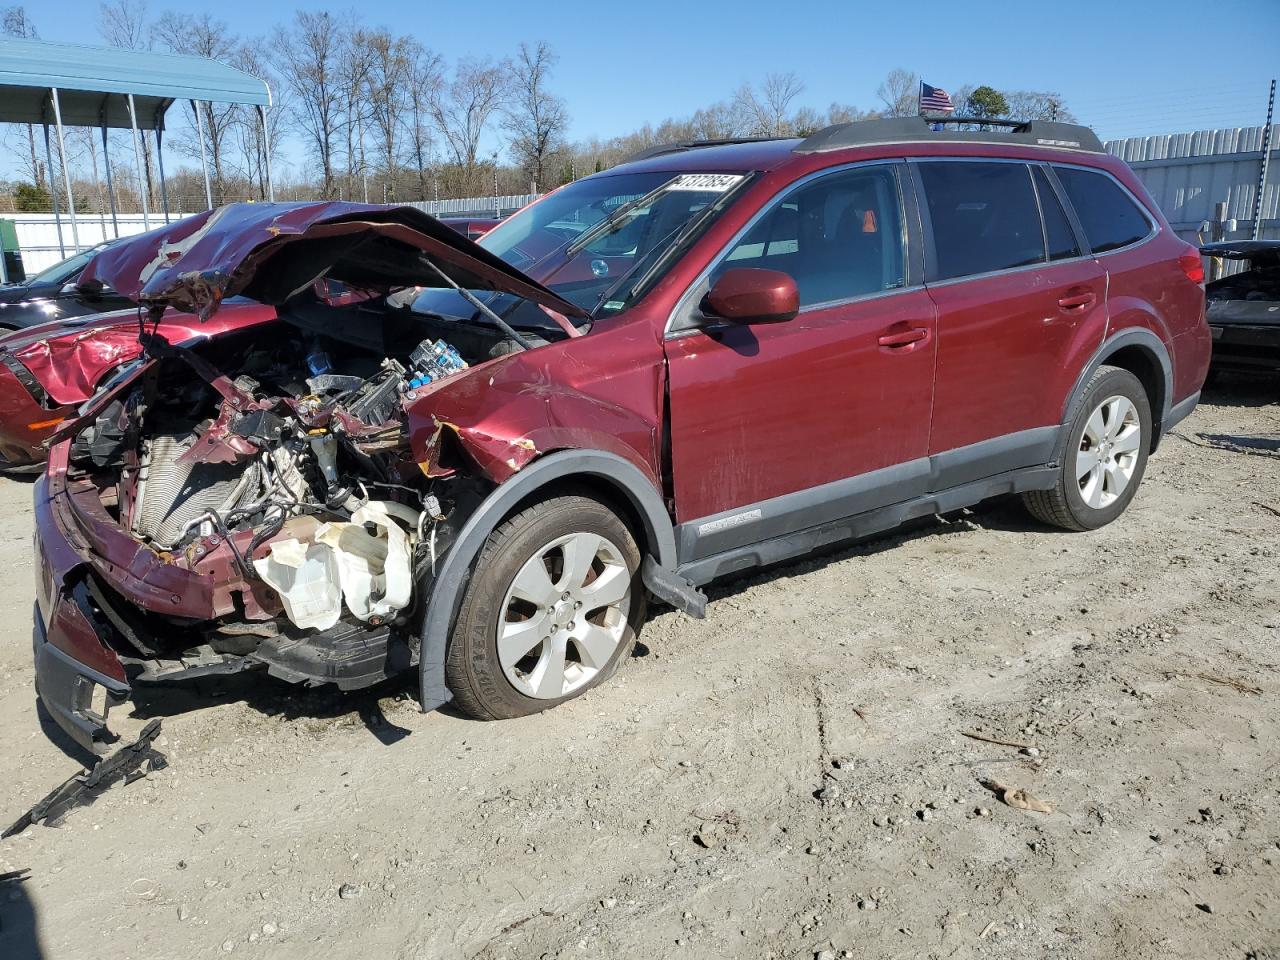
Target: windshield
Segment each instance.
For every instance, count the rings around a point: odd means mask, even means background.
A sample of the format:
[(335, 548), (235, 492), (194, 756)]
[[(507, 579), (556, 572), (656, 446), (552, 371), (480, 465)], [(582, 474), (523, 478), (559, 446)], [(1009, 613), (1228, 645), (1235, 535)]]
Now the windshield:
[[(681, 174), (660, 172), (596, 176), (567, 185), (501, 223), (479, 240), (479, 244), (595, 317), (618, 313), (657, 281), (669, 262), (668, 253), (691, 242), (723, 211), (747, 177), (737, 173)], [(480, 300), (518, 329), (557, 330), (555, 322), (534, 304), (509, 295), (475, 291)], [(457, 319), (474, 319), (478, 311), (455, 291), (431, 288), (414, 299), (412, 310)]]
[(105, 247), (104, 243), (76, 254), (49, 267), (27, 279), (26, 283), (30, 285), (53, 283), (65, 283), (78, 276), (90, 259)]

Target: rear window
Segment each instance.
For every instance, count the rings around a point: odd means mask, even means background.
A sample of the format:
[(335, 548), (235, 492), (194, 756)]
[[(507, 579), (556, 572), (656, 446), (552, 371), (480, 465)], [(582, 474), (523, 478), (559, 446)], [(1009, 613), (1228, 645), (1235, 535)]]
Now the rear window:
[(1046, 261), (1045, 241), (1029, 168), (1025, 164), (1004, 162), (928, 161), (918, 164), (932, 225), (935, 259), (934, 279), (943, 280), (1003, 270)]
[(1055, 171), (1082, 225), (1086, 239), (1094, 253), (1101, 253), (1131, 245), (1147, 237), (1152, 229), (1149, 219), (1125, 191), (1107, 175), (1077, 168), (1055, 166)]

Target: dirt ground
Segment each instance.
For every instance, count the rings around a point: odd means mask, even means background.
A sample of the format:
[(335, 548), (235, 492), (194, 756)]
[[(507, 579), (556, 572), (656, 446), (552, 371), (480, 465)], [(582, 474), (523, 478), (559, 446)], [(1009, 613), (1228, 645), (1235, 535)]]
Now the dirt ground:
[[(36, 826), (0, 844), (0, 872), (30, 869), (25, 881), (0, 883), (0, 958), (377, 957), (381, 958), (630, 957), (913, 957), (1280, 958), (1280, 391), (1275, 382), (1228, 381), (1163, 443), (1129, 512), (1104, 531), (1069, 535), (1035, 527), (1014, 503), (1002, 503), (713, 588), (705, 622), (663, 610), (644, 629), (636, 656), (607, 687), (538, 718), (487, 724), (415, 709), (410, 684), (347, 697), (261, 680), (117, 710), (112, 726), (128, 740), (155, 715), (169, 767), (107, 793), (54, 828)], [(36, 714), (28, 627), (32, 600), (30, 484), (0, 479), (0, 820), (7, 824), (78, 768), (76, 759)], [(1051, 815), (1011, 808), (981, 784), (983, 778), (1026, 790), (1055, 807)], [(1029, 751), (964, 737), (964, 731), (1029, 744)]]

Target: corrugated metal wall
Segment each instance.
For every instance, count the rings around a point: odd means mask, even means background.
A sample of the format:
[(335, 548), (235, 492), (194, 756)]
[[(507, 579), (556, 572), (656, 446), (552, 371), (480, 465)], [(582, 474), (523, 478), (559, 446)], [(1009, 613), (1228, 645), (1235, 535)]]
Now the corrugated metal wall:
[[(73, 254), (72, 233), (69, 218), (65, 213), (62, 217), (63, 246), (59, 246), (56, 221), (53, 213), (18, 213), (2, 215), (14, 223), (26, 273), (29, 276)], [(113, 239), (117, 234), (109, 217), (101, 220), (96, 214), (91, 216), (81, 215), (76, 218), (81, 250), (93, 246), (107, 239)], [(143, 232), (144, 226), (141, 214), (118, 215), (118, 236), (123, 237)], [(151, 221), (152, 228), (164, 225), (163, 215), (152, 215)], [(181, 217), (173, 216), (174, 222)]]
[[(1224, 235), (1227, 240), (1250, 237), (1261, 164), (1262, 126), (1219, 129), (1108, 141), (1105, 149), (1132, 165), (1176, 231), (1186, 239), (1194, 241), (1202, 221), (1216, 219), (1216, 204), (1227, 203), (1226, 219), (1236, 219), (1237, 229)], [(1272, 129), (1268, 180), (1263, 197), (1261, 237), (1280, 239), (1280, 123)]]
[(494, 197), (470, 198), (433, 201), (411, 201), (404, 204), (416, 208), (434, 216), (471, 216), (478, 217), (507, 216), (538, 198), (541, 194), (525, 194)]

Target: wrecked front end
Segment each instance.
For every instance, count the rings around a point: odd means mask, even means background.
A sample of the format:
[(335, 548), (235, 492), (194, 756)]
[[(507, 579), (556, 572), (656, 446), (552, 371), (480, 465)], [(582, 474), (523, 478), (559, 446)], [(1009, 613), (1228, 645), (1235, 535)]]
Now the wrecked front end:
[[(107, 714), (139, 685), (183, 683), (212, 676), (258, 670), (289, 682), (355, 690), (400, 673), (417, 664), (422, 622), (437, 561), (446, 554), (461, 525), (496, 483), (480, 469), (458, 469), (462, 454), (422, 425), (422, 413), (409, 412), (426, 387), (475, 376), (517, 348), (504, 330), (412, 314), (379, 296), (339, 305), (296, 296), (335, 262), (313, 246), (318, 268), (280, 246), (279, 230), (236, 254), (271, 261), (279, 287), (278, 318), (183, 346), (166, 340), (162, 312), (138, 284), (132, 290), (153, 316), (142, 336), (143, 354), (109, 381), (55, 435), (47, 472), (36, 488), (37, 607), (34, 639), (39, 695), (55, 719), (79, 742), (94, 749), (109, 739)], [(206, 316), (256, 276), (248, 270), (238, 288), (232, 270), (213, 267), (172, 282), (169, 299)], [(477, 286), (499, 269), (448, 239), (435, 241), (439, 261)], [(89, 272), (127, 290), (118, 265), (171, 257), (172, 235), (139, 251), (113, 250), (116, 267), (90, 264)], [(347, 229), (336, 228), (352, 240), (327, 251), (377, 244), (386, 231)], [(347, 270), (369, 279), (385, 268), (353, 255)], [(439, 226), (412, 218), (384, 225), (402, 233)], [(202, 239), (227, 244), (208, 230), (188, 237), (186, 251)], [(315, 239), (315, 233), (294, 219), (292, 239)], [(321, 223), (320, 237), (333, 233), (332, 220)]]
[[(431, 478), (411, 447), (407, 405), (429, 365), (438, 377), (458, 376), (500, 345), (501, 337), (475, 338), (460, 350), (437, 337), (372, 350), (282, 322), (208, 342), (198, 351), (152, 341), (148, 358), (96, 402), (52, 449), (48, 472), (36, 490), (39, 587), (37, 650), (39, 691), (50, 711), (83, 742), (103, 739), (107, 707), (122, 701), (136, 684), (174, 683), (257, 669), (291, 682), (358, 690), (415, 665), (422, 605), (436, 558), (447, 551), (459, 522), (492, 484), (439, 466)], [(330, 322), (387, 323), (374, 304), (337, 312)]]

